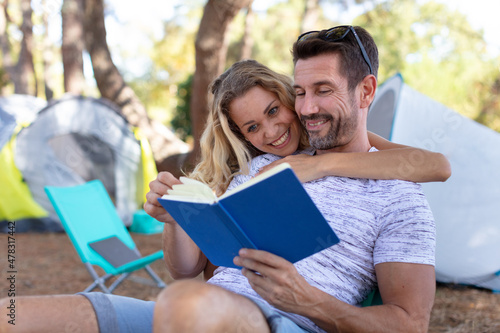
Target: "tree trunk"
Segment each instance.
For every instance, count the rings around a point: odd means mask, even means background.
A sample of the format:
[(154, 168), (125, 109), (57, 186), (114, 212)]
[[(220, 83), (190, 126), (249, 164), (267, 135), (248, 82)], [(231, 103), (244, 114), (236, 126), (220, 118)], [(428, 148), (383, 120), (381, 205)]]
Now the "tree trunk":
[(64, 0), (61, 11), (62, 21), (62, 57), (64, 72), (64, 86), (65, 92), (77, 95), (82, 95), (85, 85), (83, 69), (83, 52), (85, 47), (84, 43), (84, 33), (83, 18), (84, 4), (83, 0)]
[(4, 2), (0, 2), (0, 46), (2, 54), (2, 65), (3, 69), (0, 73), (1, 76), (0, 81), (0, 86), (1, 90), (0, 95), (5, 95), (9, 93), (7, 86), (12, 81), (12, 77), (15, 77), (11, 45), (9, 40), (8, 31), (8, 26), (12, 21), (8, 14), (7, 10), (9, 1), (7, 0), (2, 1)]
[(53, 66), (54, 53), (52, 49), (52, 45), (50, 41), (48, 33), (49, 29), (49, 14), (50, 12), (47, 7), (47, 0), (42, 0), (43, 13), (42, 16), (42, 22), (44, 29), (42, 50), (43, 72), (44, 89), (47, 102), (50, 101), (53, 97), (52, 79), (51, 70)]
[(103, 0), (85, 0), (85, 17), (84, 21), (86, 34), (85, 38), (86, 46), (91, 58), (95, 79), (100, 92), (102, 96), (114, 102), (121, 107), (123, 114), (132, 126), (139, 127), (148, 140), (151, 146), (155, 160), (159, 166), (159, 170), (163, 170), (160, 166), (162, 161), (169, 156), (174, 154), (187, 152), (187, 145), (175, 136), (172, 132), (162, 125), (151, 120), (147, 114), (145, 108), (132, 89), (128, 86), (112, 61), (106, 40), (106, 32), (104, 22), (104, 11)]
[(31, 0), (20, 0), (23, 19), (21, 27), (21, 32), (24, 34), (21, 42), (21, 48), (18, 61), (14, 69), (14, 74), (11, 78), (14, 83), (15, 91), (16, 94), (22, 94), (37, 95), (37, 83), (34, 69), (33, 56), (32, 52), (33, 48), (33, 32)]
[(318, 21), (320, 12), (319, 0), (305, 0), (305, 7), (303, 16), (301, 24), (301, 33), (317, 29), (316, 25)]
[(482, 106), (480, 107), (480, 111), (474, 120), (499, 132), (500, 132), (500, 126), (496, 125), (495, 119), (499, 119), (500, 115), (500, 76), (495, 79), (493, 83), (489, 88), (485, 87), (482, 89), (486, 89), (490, 92), (481, 102)]
[(0, 3), (0, 45), (2, 52), (2, 67), (9, 72), (12, 66), (12, 61), (10, 44), (8, 36), (8, 24), (10, 20), (7, 12), (8, 0), (4, 0), (4, 1)]
[(254, 25), (255, 17), (252, 8), (251, 3), (247, 9), (247, 13), (245, 19), (244, 33), (242, 39), (242, 43), (240, 56), (240, 60), (248, 59), (252, 59), (252, 51), (254, 43), (251, 33), (253, 29)]
[(227, 46), (226, 35), (228, 26), (238, 12), (243, 8), (250, 6), (253, 0), (209, 0), (205, 6), (203, 16), (201, 20), (195, 43), (196, 57), (196, 68), (193, 80), (192, 95), (190, 103), (191, 107), (190, 113), (191, 117), (194, 141), (194, 148), (188, 159), (191, 164), (195, 161), (199, 152), (199, 140), (205, 125), (208, 113), (207, 98), (207, 94), (208, 86), (215, 77), (223, 71), (227, 52)]

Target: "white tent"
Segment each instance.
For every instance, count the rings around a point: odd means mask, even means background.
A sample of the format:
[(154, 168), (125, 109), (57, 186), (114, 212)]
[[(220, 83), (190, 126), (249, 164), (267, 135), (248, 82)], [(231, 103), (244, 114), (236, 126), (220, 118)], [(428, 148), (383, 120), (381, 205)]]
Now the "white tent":
[[(395, 142), (443, 153), (450, 160), (453, 175), (444, 183), (424, 183), (423, 189), (433, 212), (437, 227), (436, 272), (438, 281), (473, 285), (494, 290), (500, 292), (500, 134), (468, 118), (414, 90), (404, 83), (401, 75), (396, 75), (379, 87), (376, 97), (368, 116), (368, 129)], [(411, 167), (400, 172), (410, 172), (412, 168), (418, 168), (422, 162), (417, 155), (410, 162)]]
[(7, 97), (0, 97), (0, 109), (12, 115), (16, 119), (17, 123), (25, 124), (29, 124), (35, 119), (38, 112), (48, 104), (45, 100), (29, 95), (25, 95), (15, 94)]
[(141, 161), (141, 147), (130, 126), (120, 112), (119, 108), (107, 100), (81, 97), (66, 96), (61, 99), (50, 103), (40, 111), (28, 127), (23, 128), (17, 135), (14, 154), (15, 164), (23, 176), (23, 180), (28, 186), (34, 200), (46, 210), (53, 221), (60, 222), (44, 191), (44, 186), (70, 186), (80, 184), (93, 179), (101, 180), (113, 201), (125, 225), (131, 225), (133, 213), (139, 208), (137, 191), (142, 190), (143, 184)]
[(16, 126), (16, 121), (15, 117), (10, 114), (6, 112), (0, 108), (0, 151), (4, 145), (9, 141), (12, 134)]
[(0, 97), (0, 149), (9, 141), (14, 131), (17, 124), (28, 125), (34, 120), (37, 114), (42, 108), (46, 106), (47, 102), (39, 98), (28, 95), (11, 95), (7, 97)]

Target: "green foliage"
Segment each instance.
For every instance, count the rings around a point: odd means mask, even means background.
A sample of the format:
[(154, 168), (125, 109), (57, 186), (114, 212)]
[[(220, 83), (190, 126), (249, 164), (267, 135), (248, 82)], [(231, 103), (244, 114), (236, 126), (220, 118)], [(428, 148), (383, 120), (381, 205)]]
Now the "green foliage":
[(264, 15), (258, 15), (256, 18), (255, 26), (260, 28), (254, 30), (253, 34), (255, 41), (253, 52), (253, 57), (258, 61), (268, 66), (277, 72), (293, 74), (293, 66), (290, 51), (292, 45), (299, 33), (301, 18), (304, 6), (303, 1), (292, 0), (287, 2), (282, 2), (270, 7)]
[[(255, 20), (252, 32), (252, 37), (254, 40), (254, 45), (252, 51), (252, 58), (268, 66), (275, 71), (291, 75), (293, 72), (293, 67), (291, 53), (291, 48), (300, 32), (301, 21), (304, 9), (304, 0), (290, 0), (288, 1), (279, 1), (272, 5), (264, 12), (255, 12)], [(231, 25), (230, 32), (230, 41), (227, 59), (226, 63), (228, 68), (233, 63), (239, 59), (241, 40), (243, 36), (244, 22), (244, 13), (240, 13)], [(323, 17), (318, 23), (318, 28), (328, 26), (332, 23)]]
[(383, 82), (387, 78), (397, 72), (401, 73), (408, 85), (471, 118), (478, 118), (485, 95), (488, 90), (486, 82), (492, 83), (492, 71), (498, 79), (498, 67), (487, 53), (482, 33), (472, 28), (463, 14), (449, 10), (446, 6), (431, 1), (420, 5), (414, 0), (390, 0), (377, 5), (373, 10), (357, 18), (354, 23), (362, 26), (371, 32), (379, 48), (380, 63), (379, 82)]
[[(399, 71), (410, 86), (467, 116), (495, 129), (500, 130), (500, 109), (497, 86), (500, 79), (499, 66), (500, 59), (493, 59), (486, 51), (486, 46), (481, 32), (472, 28), (463, 14), (449, 10), (445, 5), (432, 2), (423, 3), (418, 0), (387, 0), (377, 2), (373, 9), (355, 19), (352, 24), (361, 25), (371, 32), (379, 46), (380, 58), (379, 83)], [(145, 76), (135, 79), (131, 84), (146, 105), (151, 116), (167, 124), (171, 124), (183, 137), (189, 136), (189, 83), (195, 68), (194, 42), (204, 4), (197, 1), (196, 5), (180, 5), (175, 19), (165, 23), (164, 37), (155, 41), (149, 55), (152, 64)], [(304, 0), (271, 1), (268, 9), (254, 12), (255, 20), (251, 33), (254, 41), (251, 57), (277, 71), (291, 75), (293, 71), (290, 49), (299, 31), (304, 8)], [(241, 11), (230, 25), (228, 36), (229, 47), (226, 62), (226, 68), (238, 60), (244, 28), (245, 12)], [(317, 24), (318, 29), (336, 25), (322, 15)], [(350, 5), (358, 0), (343, 2)], [(336, 2), (327, 0), (330, 5)]]
[(475, 120), (499, 132), (500, 132), (500, 74), (499, 76), (500, 68), (500, 58), (497, 58), (496, 65), (497, 70), (485, 75), (484, 81), (476, 82), (476, 99), (480, 107), (480, 111)]
[(192, 89), (193, 75), (190, 75), (187, 80), (178, 85), (177, 104), (176, 109), (173, 117), (171, 121), (171, 125), (175, 130), (176, 134), (183, 140), (185, 140), (192, 135), (192, 131), (190, 113), (190, 105), (191, 95)]
[(238, 14), (230, 24), (228, 31), (229, 36), (228, 37), (229, 42), (226, 60), (227, 68), (233, 63), (239, 60), (240, 56), (245, 23), (246, 11), (243, 11)]
[(187, 7), (177, 8), (178, 12), (188, 8), (187, 14), (177, 15), (172, 20), (164, 22), (164, 33), (162, 38), (153, 40), (153, 46), (148, 55), (151, 62), (150, 68), (144, 76), (130, 80), (129, 83), (146, 107), (151, 117), (167, 125), (172, 125), (171, 122), (179, 102), (177, 96), (180, 89), (179, 83), (187, 80), (195, 72), (195, 57), (194, 42), (202, 12), (202, 6), (198, 4), (195, 8)]
[(5, 68), (0, 67), (0, 91), (5, 87), (7, 86), (9, 82), (7, 73), (6, 72), (4, 69)]

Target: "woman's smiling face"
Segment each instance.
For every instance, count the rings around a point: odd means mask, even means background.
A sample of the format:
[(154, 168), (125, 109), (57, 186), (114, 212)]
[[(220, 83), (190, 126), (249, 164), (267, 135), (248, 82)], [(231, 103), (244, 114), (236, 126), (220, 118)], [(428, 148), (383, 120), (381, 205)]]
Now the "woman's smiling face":
[(300, 142), (301, 126), (296, 113), (283, 105), (276, 95), (266, 90), (259, 86), (255, 86), (242, 96), (235, 99), (230, 103), (230, 117), (238, 127), (243, 136), (256, 148), (263, 152), (283, 156), (290, 155), (296, 151)]

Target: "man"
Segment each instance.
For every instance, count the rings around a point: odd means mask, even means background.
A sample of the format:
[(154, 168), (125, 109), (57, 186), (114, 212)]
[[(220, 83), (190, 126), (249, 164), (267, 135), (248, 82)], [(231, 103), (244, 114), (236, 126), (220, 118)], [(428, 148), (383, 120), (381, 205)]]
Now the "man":
[[(47, 310), (33, 328), (39, 332), (54, 331), (54, 327), (41, 327), (44, 318), (51, 318), (51, 324), (61, 323), (61, 329), (73, 323), (84, 331), (132, 331), (149, 331), (151, 316), (154, 307), (154, 332), (319, 332), (323, 330), (335, 332), (426, 332), (435, 291), (434, 262), (434, 226), (431, 213), (417, 184), (397, 181), (378, 181), (337, 177), (327, 177), (303, 185), (339, 235), (341, 243), (294, 265), (279, 257), (263, 251), (243, 249), (234, 260), (243, 270), (219, 268), (207, 284), (197, 280), (183, 280), (172, 284), (161, 293), (156, 304), (95, 293), (91, 296), (92, 306), (81, 296), (50, 297), (31, 301), (19, 300), (26, 312), (36, 313), (41, 303)], [(316, 155), (331, 151), (354, 152), (371, 150), (366, 133), (367, 112), (375, 94), (378, 63), (376, 46), (367, 32), (360, 28), (338, 27), (324, 31), (308, 33), (300, 36), (293, 49), (295, 69), (296, 110), (308, 132)], [(173, 278), (182, 279), (195, 277), (203, 270), (208, 278), (214, 272), (199, 255), (199, 249), (155, 200), (178, 180), (163, 172), (152, 184), (145, 208), (150, 215), (165, 223), (164, 235), (165, 261)], [(263, 155), (253, 159), (251, 175), (238, 177), (232, 185), (237, 185), (257, 173), (260, 168), (271, 163), (280, 163), (275, 155)], [(365, 308), (356, 307), (377, 283), (385, 305)], [(60, 310), (62, 306), (77, 309), (71, 318)], [(150, 318), (140, 322), (134, 318)]]
[[(155, 308), (154, 331), (233, 331), (246, 328), (250, 331), (297, 332), (319, 331), (346, 332), (427, 332), (435, 290), (434, 260), (435, 232), (432, 216), (418, 185), (399, 181), (377, 181), (331, 177), (303, 184), (328, 221), (336, 223), (341, 243), (323, 252), (325, 258), (307, 261), (308, 267), (297, 266), (269, 253), (253, 250), (242, 250), (235, 263), (243, 267), (242, 274), (230, 269), (217, 270), (209, 283), (219, 285), (225, 288), (189, 281), (172, 285), (161, 294)], [(370, 150), (366, 127), (367, 112), (376, 91), (377, 49), (370, 35), (364, 29), (344, 26), (301, 35), (293, 48), (295, 70), (296, 110), (308, 132), (311, 144), (319, 155), (328, 152), (364, 152)], [(189, 261), (189, 256), (168, 259), (169, 270), (178, 278), (191, 277), (189, 273), (198, 263)], [(362, 308), (355, 306), (374, 284), (375, 276), (384, 302), (382, 306)], [(263, 165), (282, 163), (274, 155), (262, 155), (253, 160), (250, 175), (238, 177), (233, 185), (243, 182), (254, 175)], [(175, 240), (181, 232), (174, 222), (165, 225), (169, 230), (167, 244), (173, 249), (184, 245)], [(164, 179), (164, 184), (153, 184), (152, 192), (165, 193), (167, 184), (176, 183), (171, 179)], [(157, 215), (153, 208), (148, 207), (150, 214), (166, 222), (170, 217)], [(273, 308), (260, 301), (266, 300)]]

